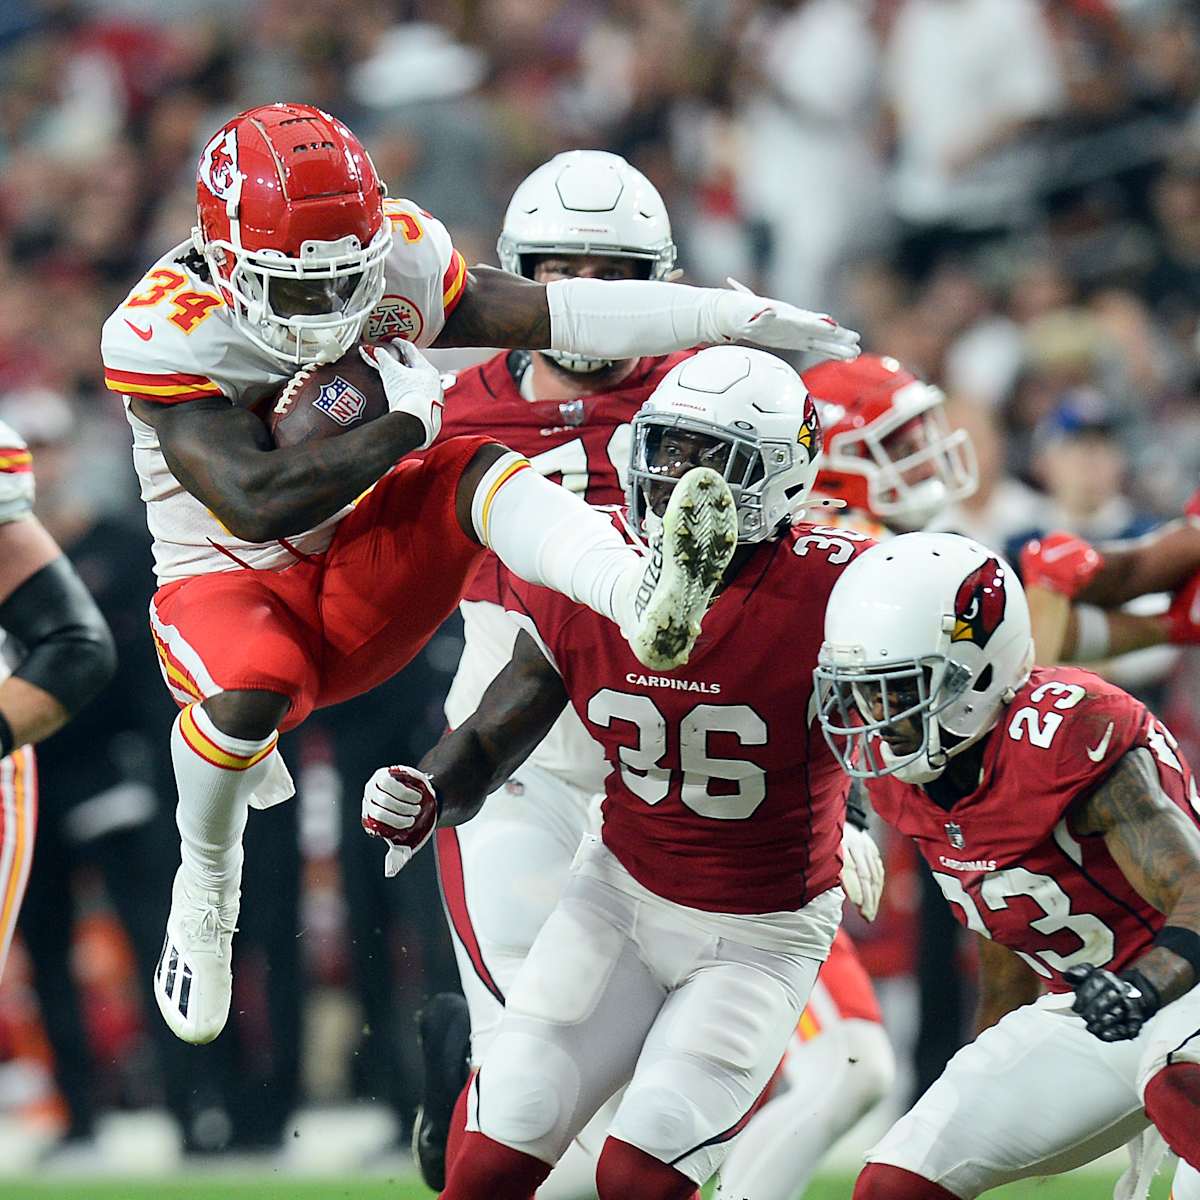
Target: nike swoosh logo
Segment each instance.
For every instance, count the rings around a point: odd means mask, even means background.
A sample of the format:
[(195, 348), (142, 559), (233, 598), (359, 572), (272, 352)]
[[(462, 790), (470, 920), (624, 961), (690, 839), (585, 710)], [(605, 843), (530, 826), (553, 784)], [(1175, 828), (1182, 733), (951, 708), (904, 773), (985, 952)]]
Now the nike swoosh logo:
[(153, 328), (149, 327), (144, 329), (135, 324), (127, 319), (124, 320), (127, 325), (142, 341), (149, 341), (153, 336)]
[(1087, 754), (1090, 760), (1098, 764), (1106, 755), (1114, 728), (1114, 722), (1110, 721), (1106, 730), (1101, 740), (1095, 747), (1086, 749)]

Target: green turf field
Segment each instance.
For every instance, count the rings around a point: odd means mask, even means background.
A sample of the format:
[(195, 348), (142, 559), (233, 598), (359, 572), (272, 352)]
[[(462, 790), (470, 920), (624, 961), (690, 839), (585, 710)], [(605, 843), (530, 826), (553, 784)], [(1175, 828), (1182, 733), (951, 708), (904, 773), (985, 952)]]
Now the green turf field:
[[(0, 1180), (0, 1200), (426, 1200), (433, 1195), (410, 1177), (324, 1180), (265, 1175), (254, 1178), (195, 1177), (182, 1181), (142, 1180), (122, 1182), (60, 1181), (33, 1178)], [(1024, 1182), (987, 1194), (999, 1200), (1108, 1200), (1115, 1179), (1097, 1174), (1077, 1174), (1068, 1178)], [(848, 1200), (852, 1190), (851, 1176), (818, 1179), (806, 1194), (805, 1200)], [(1152, 1193), (1153, 1200), (1166, 1200), (1169, 1188), (1166, 1178), (1159, 1180)]]

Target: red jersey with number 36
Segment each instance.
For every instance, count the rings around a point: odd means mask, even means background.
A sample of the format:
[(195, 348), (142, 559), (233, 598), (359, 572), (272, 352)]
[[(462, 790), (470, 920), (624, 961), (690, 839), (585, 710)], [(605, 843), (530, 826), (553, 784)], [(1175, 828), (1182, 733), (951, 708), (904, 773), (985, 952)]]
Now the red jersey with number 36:
[[(534, 468), (594, 505), (623, 505), (631, 452), (631, 425), (632, 418), (671, 368), (696, 352), (686, 351), (664, 356), (640, 358), (630, 376), (615, 389), (567, 401), (529, 401), (522, 394), (509, 364), (525, 358), (525, 352), (506, 352), (446, 379), (442, 437), (478, 434), (493, 436), (511, 449), (529, 458)], [(503, 569), (495, 556), (488, 555), (463, 599), (499, 602)]]
[(1101, 835), (1076, 836), (1068, 816), (1073, 805), (1096, 789), (1128, 751), (1144, 748), (1152, 756), (1163, 792), (1195, 822), (1200, 801), (1190, 770), (1169, 730), (1136, 699), (1091, 672), (1064, 667), (1036, 668), (1027, 684), (1003, 711), (984, 751), (982, 779), (977, 789), (945, 810), (921, 788), (890, 777), (870, 781), (871, 798), (880, 817), (914, 839), (960, 922), (1020, 954), (1053, 991), (1070, 991), (1061, 974), (1073, 965), (1087, 964), (1119, 970), (1146, 950), (1165, 918), (1137, 894), (1111, 856)]
[(740, 914), (792, 913), (838, 883), (847, 781), (829, 751), (814, 715), (813, 672), (822, 640), (826, 599), (845, 565), (873, 542), (862, 534), (801, 524), (777, 541), (762, 543), (710, 608), (688, 665), (660, 677), (639, 664), (616, 625), (548, 590), (513, 579), (505, 603), (528, 622), (559, 671), (574, 709), (603, 748), (609, 769), (605, 782), (603, 841), (638, 883), (672, 902), (707, 911)]

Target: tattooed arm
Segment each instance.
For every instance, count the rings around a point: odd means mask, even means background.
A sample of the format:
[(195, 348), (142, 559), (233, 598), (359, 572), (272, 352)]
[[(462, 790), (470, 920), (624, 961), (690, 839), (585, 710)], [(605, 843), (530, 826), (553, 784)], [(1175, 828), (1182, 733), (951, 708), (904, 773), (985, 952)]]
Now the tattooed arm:
[(980, 935), (978, 942), (979, 962), (979, 994), (976, 1015), (976, 1035), (995, 1024), (1010, 1011), (1035, 1001), (1042, 990), (1037, 975), (1013, 950)]
[[(1128, 751), (1104, 781), (1072, 814), (1072, 828), (1080, 835), (1103, 835), (1107, 848), (1131, 886), (1152, 906), (1166, 915), (1168, 925), (1200, 933), (1200, 830), (1162, 790), (1154, 757), (1144, 746)], [(1164, 946), (1153, 946), (1125, 969), (1138, 971), (1153, 985), (1162, 1004), (1167, 1004), (1190, 990), (1198, 981), (1190, 963)]]
[(561, 678), (526, 631), (518, 633), (511, 660), (487, 689), (474, 714), (440, 740), (423, 758), (418, 767), (432, 778), (440, 805), (440, 825), (456, 825), (472, 818), (488, 794), (506, 780), (545, 737), (567, 704), (567, 695)]
[(204, 399), (168, 406), (131, 399), (132, 413), (155, 429), (166, 462), (179, 482), (214, 514), (234, 537), (250, 542), (266, 542), (304, 532), (328, 518), (378, 480), (400, 457), (421, 445), (426, 435), (419, 419), (396, 411), (340, 436), (284, 448), (275, 448), (265, 426), (254, 414), (219, 399)]
[(432, 345), (438, 347), (479, 347), (542, 349), (550, 345), (550, 317), (544, 285), (494, 268), (476, 266), (468, 272), (461, 300)]

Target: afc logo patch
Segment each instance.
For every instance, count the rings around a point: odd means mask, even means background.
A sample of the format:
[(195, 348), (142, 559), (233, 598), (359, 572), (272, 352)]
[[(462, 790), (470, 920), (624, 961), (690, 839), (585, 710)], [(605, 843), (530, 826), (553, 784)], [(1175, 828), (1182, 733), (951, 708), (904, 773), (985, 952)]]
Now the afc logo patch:
[(317, 396), (311, 403), (340, 425), (347, 426), (360, 418), (365, 408), (366, 399), (364, 394), (342, 377), (338, 376), (331, 381), (321, 386)]
[(419, 309), (413, 302), (397, 294), (385, 294), (371, 312), (368, 322), (368, 336), (370, 340), (385, 341), (394, 338), (402, 338), (411, 342), (417, 342), (423, 330), (423, 318)]

